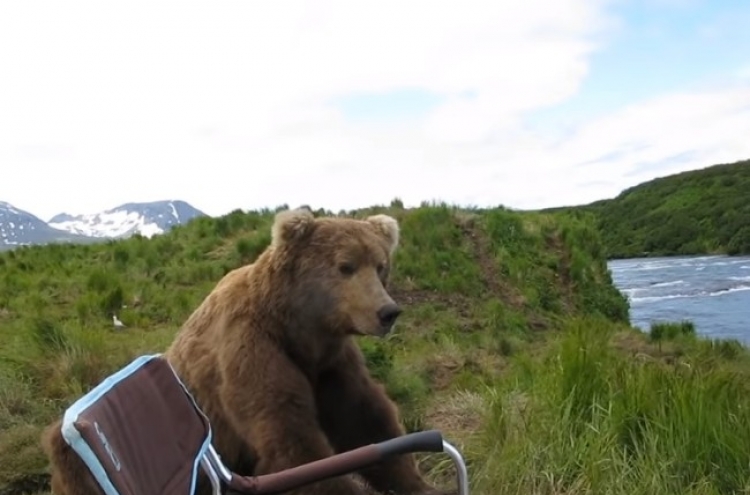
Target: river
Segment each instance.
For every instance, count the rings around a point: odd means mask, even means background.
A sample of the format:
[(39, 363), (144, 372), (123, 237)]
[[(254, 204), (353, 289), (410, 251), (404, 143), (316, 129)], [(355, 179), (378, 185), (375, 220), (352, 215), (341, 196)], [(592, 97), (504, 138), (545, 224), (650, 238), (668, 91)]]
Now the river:
[(688, 319), (694, 322), (698, 334), (712, 338), (734, 338), (750, 346), (750, 257), (697, 256), (692, 257), (644, 258), (621, 260), (613, 260), (609, 262), (615, 284), (630, 300), (631, 323), (645, 331), (649, 329), (651, 321), (676, 321)]

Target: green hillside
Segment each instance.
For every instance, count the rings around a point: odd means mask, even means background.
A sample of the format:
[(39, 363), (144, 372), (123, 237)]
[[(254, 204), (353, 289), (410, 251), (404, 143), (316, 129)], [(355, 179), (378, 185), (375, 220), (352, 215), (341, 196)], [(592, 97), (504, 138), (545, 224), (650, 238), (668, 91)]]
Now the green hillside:
[(598, 201), (576, 209), (595, 213), (599, 219), (598, 225), (601, 230), (608, 257), (617, 258), (653, 256), (708, 254), (750, 254), (750, 159), (736, 163), (716, 165), (706, 168), (672, 175), (646, 182), (624, 191), (614, 199)]
[[(504, 210), (468, 211), (435, 204), (405, 211), (396, 200), (390, 207), (350, 213), (358, 217), (385, 210), (401, 221), (402, 243), (394, 265), (392, 294), (406, 309), (396, 331), (388, 340), (360, 339), (373, 373), (385, 382), (392, 397), (400, 404), (408, 429), (439, 427), (467, 456), (474, 495), (531, 494), (709, 494), (746, 492), (750, 486), (750, 363), (746, 350), (735, 343), (697, 340), (690, 326), (669, 326), (649, 336), (629, 328), (627, 300), (613, 287), (599, 234), (592, 221), (570, 214), (517, 213)], [(41, 428), (75, 399), (108, 374), (140, 354), (162, 351), (185, 318), (226, 271), (252, 260), (269, 243), (273, 211), (237, 212), (218, 218), (200, 218), (155, 239), (136, 238), (103, 244), (38, 246), (0, 253), (0, 494), (44, 493), (46, 463), (37, 444)], [(438, 482), (451, 484), (454, 477), (444, 456), (420, 456), (424, 469)], [(110, 317), (114, 310), (127, 325), (126, 331), (114, 331)]]

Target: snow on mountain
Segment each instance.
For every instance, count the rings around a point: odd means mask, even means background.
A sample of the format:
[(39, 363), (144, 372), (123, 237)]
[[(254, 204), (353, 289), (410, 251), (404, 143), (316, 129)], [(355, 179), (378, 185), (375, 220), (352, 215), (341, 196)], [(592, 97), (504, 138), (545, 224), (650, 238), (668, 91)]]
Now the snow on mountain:
[(6, 202), (0, 201), (0, 249), (11, 249), (18, 246), (37, 244), (43, 244), (51, 242), (74, 241), (85, 241), (86, 239), (68, 232), (52, 228), (45, 222), (31, 213), (17, 208)]
[(103, 212), (90, 214), (74, 215), (63, 213), (54, 216), (49, 222), (49, 226), (71, 233), (99, 238), (117, 238), (128, 237), (136, 233), (148, 237), (166, 232), (174, 226), (184, 224), (196, 217), (207, 215), (186, 202), (177, 200), (160, 201), (141, 203), (127, 203)]

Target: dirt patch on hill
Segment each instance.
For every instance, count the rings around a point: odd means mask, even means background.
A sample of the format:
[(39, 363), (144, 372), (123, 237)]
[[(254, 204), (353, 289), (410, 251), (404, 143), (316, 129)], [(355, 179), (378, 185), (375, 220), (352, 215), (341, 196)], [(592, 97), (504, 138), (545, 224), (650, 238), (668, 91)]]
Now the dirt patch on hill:
[(559, 232), (555, 232), (550, 235), (545, 236), (545, 240), (549, 249), (550, 249), (557, 255), (560, 260), (559, 270), (557, 272), (561, 289), (563, 306), (566, 312), (570, 312), (575, 307), (574, 296), (574, 290), (571, 272), (571, 260), (570, 253), (566, 248)]
[[(478, 224), (476, 215), (463, 213), (455, 215), (454, 220), (470, 246), (472, 255), (479, 267), (483, 284), (486, 290), (482, 298), (496, 298), (509, 307), (523, 312), (526, 316), (529, 329), (535, 332), (547, 330), (553, 325), (548, 319), (529, 310), (526, 299), (503, 275), (493, 253), (491, 240)], [(393, 283), (390, 291), (395, 300), (407, 306), (426, 304), (442, 305), (448, 308), (459, 318), (461, 329), (469, 331), (477, 325), (476, 318), (471, 309), (476, 307), (477, 299), (468, 297), (458, 293), (448, 293), (412, 288), (408, 282)], [(555, 239), (551, 248), (559, 251), (562, 258), (565, 254), (565, 249), (560, 239)], [(561, 283), (565, 286), (566, 293), (572, 290), (567, 274), (568, 270), (564, 268)], [(570, 262), (563, 258), (564, 267)], [(566, 307), (569, 301), (565, 301)]]
[(438, 303), (451, 308), (459, 308), (465, 306), (469, 301), (469, 299), (459, 294), (438, 292), (421, 289), (413, 289), (407, 288), (395, 284), (388, 290), (393, 298), (403, 304), (414, 305), (428, 303)]
[(458, 225), (465, 237), (470, 243), (474, 257), (479, 265), (483, 284), (491, 295), (498, 298), (506, 304), (516, 308), (523, 308), (526, 303), (524, 297), (515, 290), (513, 286), (505, 281), (492, 252), (491, 241), (477, 224), (476, 216), (468, 215), (460, 215), (456, 217)]
[[(499, 299), (505, 304), (519, 309), (525, 307), (526, 302), (523, 296), (517, 292), (513, 286), (505, 281), (503, 276), (492, 253), (491, 241), (477, 224), (475, 216), (468, 214), (457, 214), (454, 220), (469, 244), (473, 256), (480, 269), (483, 284), (486, 290), (485, 297), (495, 297)], [(445, 305), (468, 316), (468, 309), (475, 300), (456, 293), (447, 293), (411, 288), (407, 281), (399, 284), (394, 283), (391, 289), (392, 295), (401, 302), (408, 305), (428, 303)]]

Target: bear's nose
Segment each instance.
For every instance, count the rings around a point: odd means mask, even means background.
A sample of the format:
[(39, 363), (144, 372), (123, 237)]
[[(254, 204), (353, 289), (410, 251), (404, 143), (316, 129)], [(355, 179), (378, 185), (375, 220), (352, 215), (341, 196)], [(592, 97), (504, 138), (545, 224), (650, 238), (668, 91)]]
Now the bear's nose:
[(394, 303), (390, 303), (383, 306), (377, 311), (377, 315), (382, 326), (389, 327), (393, 325), (395, 321), (402, 311), (400, 307)]

